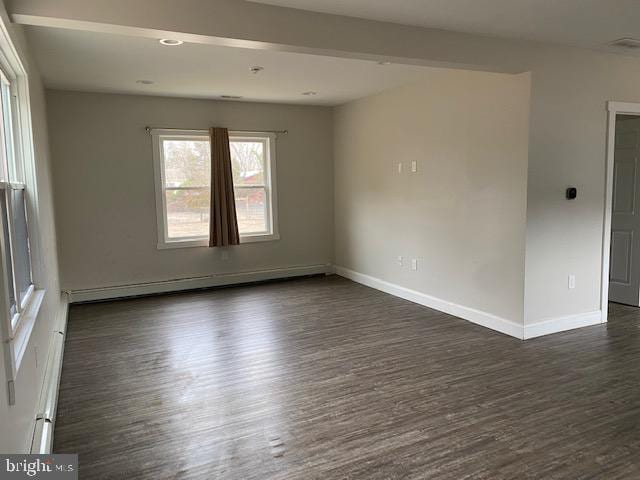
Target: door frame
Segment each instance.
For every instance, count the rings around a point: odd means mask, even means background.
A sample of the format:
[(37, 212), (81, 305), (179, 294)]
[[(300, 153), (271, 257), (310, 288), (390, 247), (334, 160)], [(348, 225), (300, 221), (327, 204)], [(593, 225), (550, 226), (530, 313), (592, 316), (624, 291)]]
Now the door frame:
[(602, 318), (602, 322), (607, 322), (608, 316), (609, 278), (612, 217), (613, 189), (613, 182), (615, 147), (616, 121), (617, 115), (636, 115), (640, 116), (640, 103), (608, 101), (607, 103), (608, 117), (607, 140), (607, 149), (605, 175), (605, 196), (602, 251), (601, 312)]

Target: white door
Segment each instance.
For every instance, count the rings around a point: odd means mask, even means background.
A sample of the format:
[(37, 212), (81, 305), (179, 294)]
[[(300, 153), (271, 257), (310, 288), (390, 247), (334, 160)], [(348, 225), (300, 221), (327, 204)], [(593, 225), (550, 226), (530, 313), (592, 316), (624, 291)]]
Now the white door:
[(610, 270), (609, 297), (611, 301), (640, 307), (640, 196), (638, 162), (640, 155), (640, 117), (617, 116), (614, 165)]

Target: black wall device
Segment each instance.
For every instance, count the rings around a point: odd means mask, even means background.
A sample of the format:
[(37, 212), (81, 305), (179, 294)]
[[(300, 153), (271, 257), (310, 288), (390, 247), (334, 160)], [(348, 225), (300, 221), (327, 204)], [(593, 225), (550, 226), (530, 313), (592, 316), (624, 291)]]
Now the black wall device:
[(577, 188), (573, 187), (568, 187), (566, 190), (566, 199), (571, 200), (576, 199), (577, 195)]

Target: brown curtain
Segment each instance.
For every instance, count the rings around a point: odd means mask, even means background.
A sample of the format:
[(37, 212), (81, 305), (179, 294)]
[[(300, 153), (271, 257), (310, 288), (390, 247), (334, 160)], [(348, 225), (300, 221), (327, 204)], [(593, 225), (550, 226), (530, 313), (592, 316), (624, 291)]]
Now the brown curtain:
[(211, 191), (210, 214), (210, 226), (209, 247), (216, 247), (240, 244), (240, 239), (236, 215), (235, 202), (228, 130), (224, 128), (210, 128), (211, 148)]

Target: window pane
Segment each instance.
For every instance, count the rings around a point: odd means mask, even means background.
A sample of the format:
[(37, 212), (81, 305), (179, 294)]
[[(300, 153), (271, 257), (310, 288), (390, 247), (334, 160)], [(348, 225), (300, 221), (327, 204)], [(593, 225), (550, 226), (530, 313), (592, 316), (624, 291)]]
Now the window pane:
[[(0, 115), (0, 181), (9, 181), (9, 169), (6, 152), (5, 143), (6, 145), (5, 134), (6, 133), (5, 126), (5, 122), (3, 116), (4, 115)], [(1, 106), (0, 110), (4, 110), (4, 99), (2, 95), (0, 95), (0, 102)]]
[(162, 145), (164, 157), (164, 161), (165, 187), (208, 187), (210, 184), (210, 144), (208, 140), (163, 140)]
[(208, 237), (209, 231), (209, 213), (210, 195), (208, 189), (194, 190), (172, 190), (170, 189), (165, 192), (166, 197), (168, 238), (172, 239), (202, 237)]
[(264, 185), (264, 142), (260, 141), (230, 141), (230, 147), (234, 184), (239, 185)]
[(4, 135), (5, 142), (4, 146), (8, 165), (10, 181), (20, 181), (21, 174), (18, 168), (14, 150), (13, 128), (11, 106), (12, 104), (9, 84), (3, 81), (2, 84), (2, 111)]
[(11, 190), (12, 218), (14, 224), (15, 240), (13, 247), (13, 251), (14, 265), (20, 302), (24, 301), (27, 292), (32, 283), (30, 249), (27, 222), (25, 211), (25, 190)]
[(241, 235), (261, 233), (267, 233), (267, 224), (266, 193), (265, 188), (244, 188), (235, 186), (234, 188), (236, 209), (239, 231)]
[(5, 251), (5, 256), (4, 260), (6, 265), (8, 274), (7, 283), (7, 287), (9, 291), (10, 312), (10, 316), (13, 317), (17, 311), (14, 291), (13, 270), (11, 258), (9, 233), (8, 216), (6, 193), (4, 190), (0, 190), (0, 206), (2, 218), (2, 223), (4, 235)]

